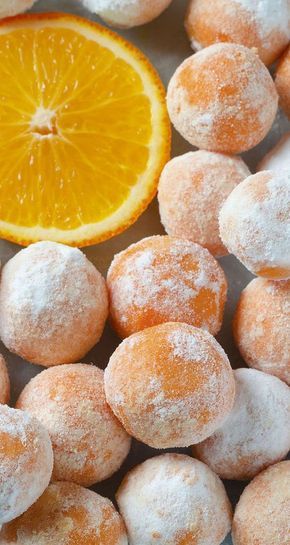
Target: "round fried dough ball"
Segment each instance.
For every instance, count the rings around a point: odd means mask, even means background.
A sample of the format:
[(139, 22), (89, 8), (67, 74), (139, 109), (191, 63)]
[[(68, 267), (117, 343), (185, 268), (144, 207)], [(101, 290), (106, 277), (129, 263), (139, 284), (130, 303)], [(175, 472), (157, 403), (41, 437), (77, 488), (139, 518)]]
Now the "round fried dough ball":
[[(51, 443), (48, 433), (35, 418), (22, 411), (13, 409), (0, 404), (0, 525), (17, 517), (25, 511), (37, 500), (47, 487), (51, 478), (53, 463), (53, 456)], [(3, 543), (0, 536), (0, 543)]]
[(165, 454), (146, 461), (129, 472), (123, 481), (117, 493), (117, 501), (128, 531), (129, 545), (220, 545), (227, 534), (230, 530), (232, 517), (231, 506), (224, 487), (221, 481), (206, 465), (185, 455)]
[(54, 453), (54, 462), (53, 479), (69, 481), (86, 486), (90, 486), (109, 477), (119, 469), (130, 450), (131, 440), (112, 412), (105, 400), (103, 371), (91, 365), (81, 364), (73, 364), (53, 367), (39, 374), (28, 383), (22, 392), (17, 402), (17, 407), (35, 416), (47, 429), (51, 437)]
[(57, 482), (50, 485), (36, 503), (25, 513), (20, 517), (4, 526), (0, 532), (0, 545), (124, 545), (128, 545), (127, 535), (123, 521), (110, 501), (94, 492), (72, 483), (64, 482)]
[(290, 384), (290, 281), (272, 281), (261, 278), (256, 278), (248, 284), (242, 293), (236, 310), (233, 325), (233, 332), (236, 343), (243, 358), (249, 366), (264, 372), (272, 374)]
[(184, 322), (207, 330), (215, 336), (221, 328), (227, 291), (227, 282), (223, 271), (218, 263), (207, 250), (190, 241), (164, 236), (153, 236), (144, 239), (130, 246), (124, 251), (116, 255), (109, 269), (107, 279), (110, 301), (110, 312), (112, 324), (119, 336), (123, 338), (154, 325), (170, 321)]
[(278, 96), (270, 73), (254, 51), (240, 45), (227, 43), (220, 43), (208, 47), (185, 60), (177, 69), (170, 81), (167, 96), (168, 111), (172, 122), (179, 133), (191, 144), (202, 149), (230, 154), (240, 153), (250, 149), (260, 143), (269, 131), (276, 115), (278, 103)]
[(107, 400), (113, 411), (130, 435), (154, 448), (185, 447), (198, 442), (212, 434), (223, 422), (228, 415), (233, 405), (235, 392), (233, 373), (226, 354), (214, 338), (207, 332), (186, 324), (176, 323), (167, 323), (146, 329), (133, 335), (121, 343), (111, 357), (105, 372), (105, 390)]
[(129, 28), (146, 24), (160, 15), (170, 4), (172, 0), (82, 0), (83, 5), (94, 13), (96, 13), (108, 24), (118, 28)]
[(276, 280), (290, 278), (290, 174), (286, 171), (263, 171), (249, 177), (238, 185), (229, 196), (221, 209), (220, 216), (220, 233), (223, 242), (230, 252), (234, 254), (253, 274)]
[(217, 42), (229, 42), (241, 44), (250, 48), (256, 48), (261, 59), (267, 65), (272, 64), (281, 54), (289, 43), (289, 30), (288, 26), (289, 16), (288, 0), (190, 0), (185, 23), (187, 32), (193, 48), (198, 50)]
[(158, 193), (159, 207), (161, 219), (167, 233), (171, 236), (187, 239), (206, 247), (213, 255), (218, 256), (227, 255), (227, 250), (220, 239), (218, 218), (220, 209), (222, 205), (235, 186), (250, 175), (250, 171), (241, 158), (200, 150), (201, 151), (190, 152), (169, 161), (162, 172), (159, 183)]
[(194, 447), (194, 452), (200, 460), (206, 463), (221, 477), (227, 479), (247, 480), (252, 478), (263, 469), (285, 458), (290, 448), (290, 388), (277, 378), (256, 370), (243, 368), (235, 371), (236, 387), (236, 396), (233, 408), (229, 416), (222, 426), (210, 437)]
[(108, 299), (105, 281), (99, 272), (80, 250), (56, 243), (46, 241), (33, 244), (19, 252), (3, 267), (0, 288), (0, 337), (8, 349), (33, 363), (49, 366), (77, 361), (89, 351), (100, 339), (108, 313)]
[(233, 526), (233, 541), (234, 545), (289, 545), (290, 525), (290, 461), (284, 461), (269, 468), (258, 475), (245, 489), (241, 496), (234, 515)]

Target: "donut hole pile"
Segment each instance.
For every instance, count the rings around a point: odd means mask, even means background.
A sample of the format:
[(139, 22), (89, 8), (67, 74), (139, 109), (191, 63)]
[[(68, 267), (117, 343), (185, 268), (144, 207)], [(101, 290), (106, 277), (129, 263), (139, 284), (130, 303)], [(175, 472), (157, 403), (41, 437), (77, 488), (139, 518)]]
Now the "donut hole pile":
[[(221, 545), (232, 527), (234, 545), (289, 545), (290, 461), (284, 461), (290, 449), (290, 216), (289, 133), (261, 161), (253, 176), (239, 154), (258, 145), (268, 133), (277, 114), (278, 98), (288, 117), (290, 113), (290, 68), (289, 37), (290, 6), (288, 0), (190, 0), (184, 24), (193, 48), (200, 50), (182, 62), (170, 79), (167, 96), (168, 111), (174, 126), (190, 145), (201, 148), (171, 159), (162, 172), (158, 187), (159, 211), (167, 235), (146, 237), (119, 251), (111, 262), (106, 280), (80, 250), (45, 240), (20, 251), (3, 266), (0, 284), (0, 337), (7, 349), (30, 362), (47, 368), (26, 384), (13, 409), (6, 405), (10, 398), (10, 382), (4, 358), (0, 355), (0, 545)], [(233, 371), (226, 353), (215, 337), (221, 330), (227, 296), (227, 279), (216, 257), (231, 253), (256, 277), (242, 291), (233, 317), (233, 338), (247, 367)], [(142, 25), (155, 19), (171, 4), (171, 0), (81, 0), (83, 5), (113, 27), (126, 28)], [(119, 512), (109, 500), (86, 488), (110, 478), (121, 468), (130, 452), (132, 439), (154, 449), (153, 457), (132, 469), (128, 460), (115, 498)], [(78, 362), (101, 340), (107, 318), (121, 341), (107, 362), (97, 359), (96, 364), (107, 368)], [(222, 480), (254, 480), (244, 489), (234, 514)], [(17, 13), (20, 2), (1, 3), (0, 16)], [(267, 67), (286, 51), (277, 65), (275, 84)], [(157, 454), (157, 450), (187, 448), (187, 454)], [(22, 1), (22, 11), (34, 4), (32, 0)]]

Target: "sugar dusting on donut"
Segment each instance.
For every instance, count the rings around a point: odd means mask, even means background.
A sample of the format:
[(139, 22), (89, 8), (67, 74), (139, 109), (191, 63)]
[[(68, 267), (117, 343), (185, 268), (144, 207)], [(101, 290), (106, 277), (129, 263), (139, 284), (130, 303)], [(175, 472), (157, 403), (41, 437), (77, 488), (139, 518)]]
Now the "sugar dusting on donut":
[(165, 236), (153, 236), (140, 241), (115, 256), (108, 272), (107, 280), (110, 298), (110, 312), (113, 325), (120, 336), (125, 337), (135, 332), (157, 324), (170, 321), (185, 322), (208, 330), (215, 335), (220, 329), (222, 320), (227, 288), (226, 280), (223, 272), (217, 261), (202, 247), (189, 241)]
[(221, 237), (228, 250), (236, 255), (249, 270), (258, 275), (270, 278), (281, 279), (290, 277), (290, 173), (283, 171), (279, 172), (263, 171), (249, 177), (235, 188), (222, 207), (220, 215), (220, 229)]
[(51, 477), (53, 462), (52, 448), (48, 433), (36, 419), (21, 411), (12, 409), (3, 405), (0, 408), (0, 524), (11, 520), (19, 516), (31, 506), (43, 492), (48, 485)]

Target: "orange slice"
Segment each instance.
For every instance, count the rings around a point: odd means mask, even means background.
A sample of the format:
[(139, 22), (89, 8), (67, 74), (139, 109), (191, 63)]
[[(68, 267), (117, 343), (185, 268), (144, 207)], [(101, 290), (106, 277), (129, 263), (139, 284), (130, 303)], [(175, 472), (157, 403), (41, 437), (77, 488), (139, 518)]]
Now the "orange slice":
[(89, 245), (106, 239), (122, 231), (135, 221), (154, 196), (159, 175), (170, 153), (170, 128), (165, 103), (165, 92), (158, 75), (145, 56), (132, 45), (116, 34), (99, 25), (74, 16), (63, 14), (33, 14), (5, 20), (0, 24), (0, 236), (22, 244), (48, 239), (78, 246)]

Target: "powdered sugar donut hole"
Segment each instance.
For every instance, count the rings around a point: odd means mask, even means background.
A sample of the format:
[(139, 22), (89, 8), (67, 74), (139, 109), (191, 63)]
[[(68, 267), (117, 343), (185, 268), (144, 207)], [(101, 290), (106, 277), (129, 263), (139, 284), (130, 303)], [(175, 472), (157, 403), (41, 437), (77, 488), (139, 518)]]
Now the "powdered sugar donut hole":
[(5, 360), (1, 354), (0, 355), (0, 404), (6, 404), (9, 402), (10, 396), (10, 382), (7, 368)]
[(171, 120), (178, 132), (191, 144), (202, 149), (230, 154), (240, 153), (250, 149), (262, 141), (272, 126), (277, 110), (278, 98), (274, 83), (267, 69), (255, 52), (241, 45), (226, 43), (220, 43), (208, 47), (185, 60), (176, 71), (170, 81), (167, 96), (167, 105)]
[(261, 278), (256, 278), (248, 284), (242, 293), (236, 310), (233, 325), (233, 332), (236, 343), (243, 358), (249, 366), (273, 375), (290, 384), (290, 281), (272, 281)]
[(153, 448), (164, 448), (185, 447), (198, 442), (212, 434), (223, 422), (228, 415), (233, 405), (235, 390), (233, 374), (226, 354), (214, 338), (207, 332), (186, 324), (174, 323), (167, 323), (138, 332), (122, 342), (113, 354), (105, 371), (105, 390), (108, 403), (129, 434)]
[(47, 429), (51, 437), (54, 453), (54, 462), (53, 479), (69, 481), (86, 486), (90, 486), (109, 477), (119, 469), (130, 450), (131, 440), (114, 415), (105, 400), (103, 371), (91, 365), (80, 364), (58, 366), (48, 369), (34, 377), (23, 390), (17, 402), (17, 407), (36, 417)]
[(289, 119), (290, 117), (290, 88), (289, 90), (290, 82), (290, 48), (289, 46), (285, 53), (282, 57), (277, 67), (275, 80), (276, 88), (278, 92), (280, 100), (280, 105)]
[(36, 419), (21, 411), (10, 408), (4, 405), (0, 405), (0, 525), (17, 517), (25, 511), (37, 500), (47, 487), (51, 478), (53, 463), (53, 456), (51, 443), (48, 433)]
[(47, 366), (78, 361), (97, 343), (102, 334), (108, 312), (108, 299), (105, 281), (101, 275), (80, 250), (52, 242), (40, 242), (32, 245), (16, 254), (3, 268), (0, 289), (0, 336), (7, 348), (30, 362)]
[(235, 188), (225, 202), (220, 213), (220, 233), (223, 242), (230, 252), (234, 254), (251, 272), (257, 275), (276, 280), (290, 278), (290, 173), (283, 171), (278, 172), (270, 171), (263, 171), (249, 177)]
[(36, 0), (1, 0), (0, 7), (0, 18), (3, 18), (13, 16), (23, 12), (29, 9), (35, 4)]
[(214, 255), (219, 256), (226, 255), (227, 251), (220, 238), (218, 218), (221, 206), (235, 186), (250, 175), (250, 171), (241, 158), (228, 156), (201, 150), (187, 153), (171, 160), (165, 167), (160, 178), (158, 191), (159, 209), (162, 222), (166, 231), (169, 235), (190, 240), (204, 246)]
[(234, 545), (289, 545), (290, 489), (290, 461), (284, 461), (269, 468), (261, 473), (246, 487), (241, 496), (234, 515), (233, 526), (233, 539)]
[(253, 369), (242, 369), (234, 371), (236, 382), (236, 396), (233, 409), (226, 421), (212, 436), (194, 447), (194, 454), (221, 477), (227, 479), (247, 480), (252, 478), (265, 468), (285, 458), (290, 448), (290, 390), (288, 386), (277, 378)]
[(257, 1), (249, 0), (190, 0), (185, 25), (193, 49), (198, 50), (217, 42), (231, 42), (241, 44), (250, 48), (256, 48), (262, 61), (267, 65), (272, 64), (282, 53), (289, 43), (289, 31), (288, 27), (289, 15), (288, 0), (261, 0)]
[(110, 314), (113, 327), (121, 338), (125, 337), (151, 326), (170, 321), (183, 322), (205, 329), (214, 335), (220, 330), (222, 323), (227, 291), (227, 282), (222, 268), (206, 249), (189, 241), (166, 236), (153, 236), (142, 240), (130, 246), (124, 251), (116, 255), (109, 269), (107, 279), (110, 301)]
[(285, 170), (289, 172), (290, 170), (290, 132), (286, 133), (283, 136), (272, 150), (268, 152), (259, 164), (257, 168), (257, 172), (258, 171), (270, 170), (279, 172)]
[(118, 28), (129, 28), (142, 25), (151, 21), (160, 15), (170, 4), (172, 0), (81, 0), (85, 7), (94, 13), (96, 13), (108, 24)]
[(185, 455), (166, 454), (148, 460), (128, 473), (120, 487), (117, 493), (117, 501), (122, 515), (126, 523), (130, 545), (192, 545), (220, 545), (230, 530), (232, 517), (231, 506), (224, 487), (219, 478), (204, 464)]
[(4, 526), (0, 532), (0, 545), (84, 545), (98, 545), (102, 544), (113, 545), (128, 545), (127, 535), (123, 521), (110, 501), (94, 492), (72, 483), (64, 482), (57, 482), (49, 485), (49, 486), (39, 500), (25, 513), (20, 517)]

